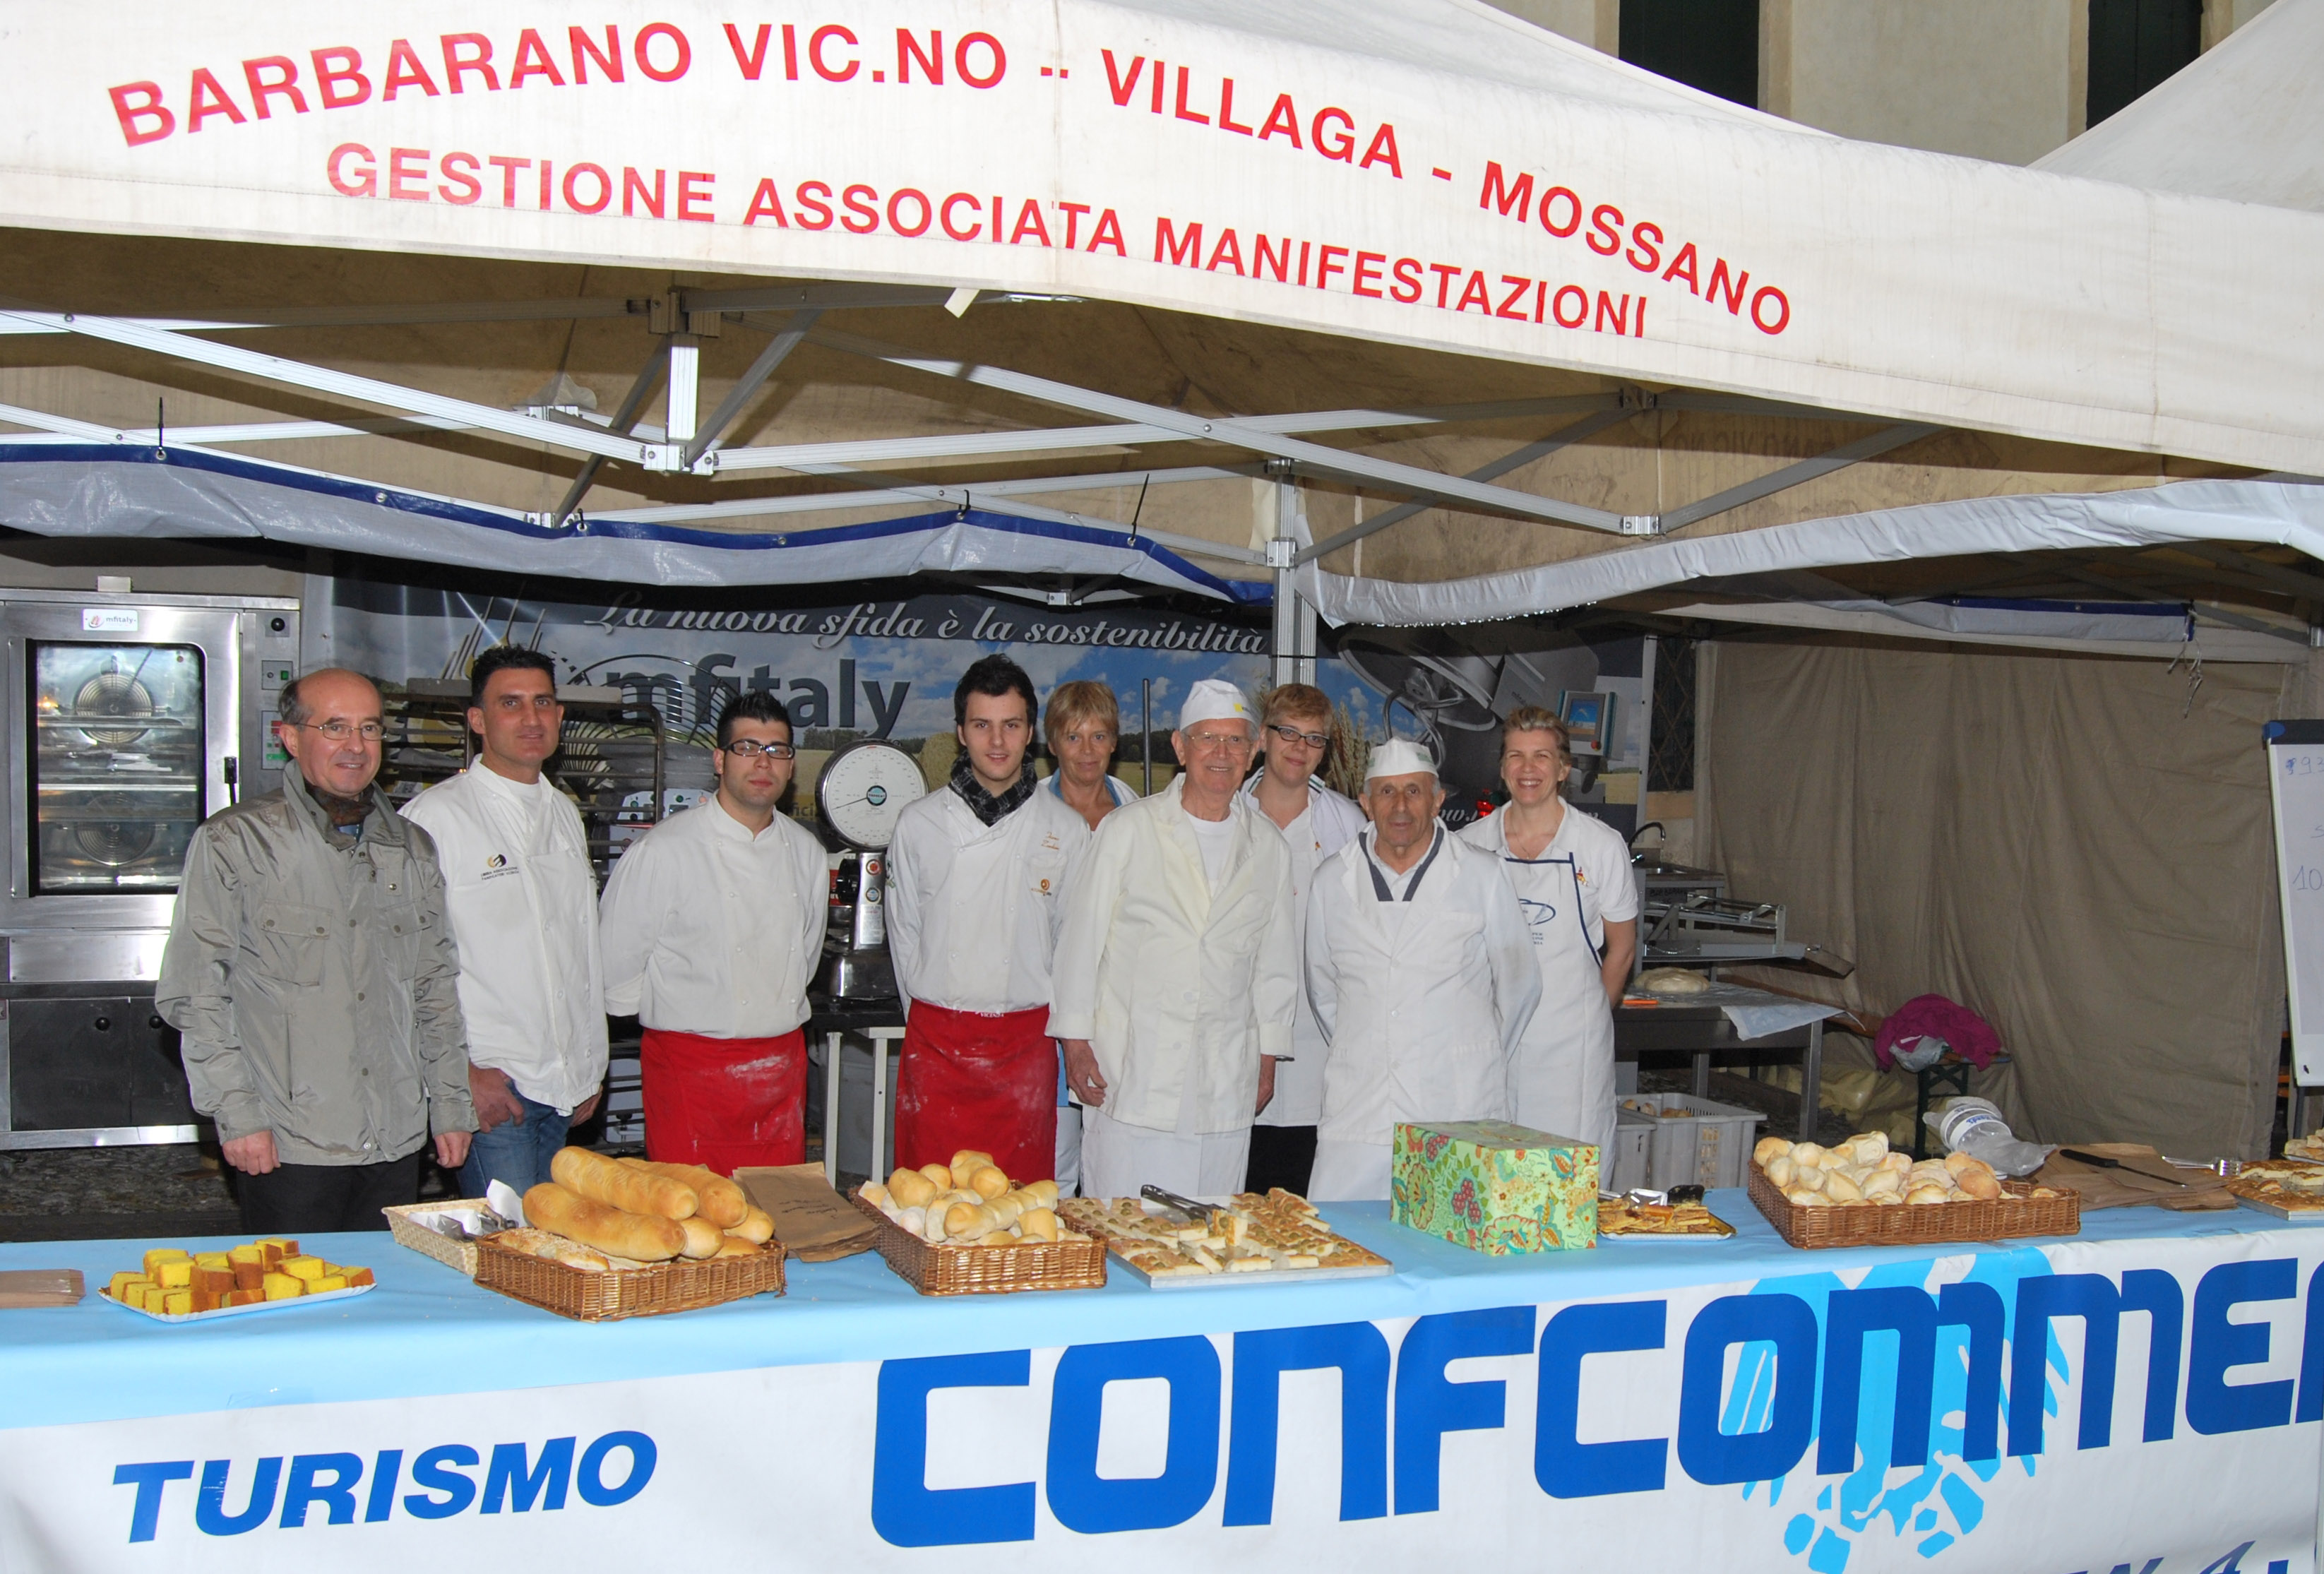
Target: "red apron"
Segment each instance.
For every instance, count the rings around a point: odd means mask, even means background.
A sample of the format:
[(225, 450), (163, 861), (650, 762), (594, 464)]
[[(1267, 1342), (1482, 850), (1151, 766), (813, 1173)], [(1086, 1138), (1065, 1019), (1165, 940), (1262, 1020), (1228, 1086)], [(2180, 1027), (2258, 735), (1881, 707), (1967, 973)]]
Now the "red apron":
[(1054, 1177), (1057, 1068), (1056, 1045), (1047, 1033), (1048, 1007), (991, 1016), (952, 1010), (924, 1001), (913, 1001), (900, 1052), (895, 1118), (897, 1163), (905, 1168), (947, 1163), (960, 1148), (982, 1148), (1016, 1184)]
[(653, 1161), (700, 1164), (729, 1176), (737, 1167), (794, 1165), (804, 1162), (805, 1042), (803, 1029), (768, 1038), (726, 1039), (649, 1028), (642, 1033), (641, 1090), (648, 1156)]

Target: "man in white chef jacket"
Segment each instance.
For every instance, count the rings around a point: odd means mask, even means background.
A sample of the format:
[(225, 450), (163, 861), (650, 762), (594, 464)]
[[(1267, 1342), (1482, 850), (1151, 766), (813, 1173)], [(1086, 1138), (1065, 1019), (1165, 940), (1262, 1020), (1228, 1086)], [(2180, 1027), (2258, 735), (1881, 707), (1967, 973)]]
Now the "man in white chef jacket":
[(1256, 719), (1242, 693), (1226, 682), (1203, 679), (1191, 688), (1172, 739), (1182, 769), (1164, 792), (1119, 807), (1102, 821), (1070, 886), (1055, 969), (1051, 1031), (1062, 1041), (1070, 1085), (1085, 1108), (1081, 1182), (1084, 1196), (1130, 1197), (1149, 1183), (1188, 1195), (1222, 1195), (1239, 1190), (1246, 1172), (1251, 1119), (1272, 1095), (1272, 1057), (1289, 1053), (1298, 980), (1289, 851), (1277, 830), (1237, 794), (1255, 745)]
[(1540, 999), (1541, 982), (1526, 920), (1499, 861), (1447, 833), (1437, 819), (1444, 796), (1428, 751), (1405, 740), (1391, 740), (1372, 750), (1363, 804), (1371, 826), (1318, 870), (1310, 897), (1305, 940), (1305, 978), (1314, 1010), (1331, 1043), (1311, 1193), (1317, 1200), (1385, 1200), (1389, 1196), (1391, 1129), (1398, 1122), (1499, 1119), (1509, 1117), (1512, 1057)]
[(1084, 817), (1055, 793), (1041, 793), (1027, 751), (1035, 733), (1037, 703), (1031, 679), (1013, 660), (996, 652), (973, 663), (955, 687), (954, 706), (959, 752), (947, 787), (915, 801), (899, 815), (889, 852), (887, 921), (890, 953), (908, 1016), (897, 1075), (895, 1162), (905, 1168), (945, 1163), (963, 1147), (984, 1149), (1013, 1181), (1051, 1179), (1056, 1154), (1056, 1049), (1049, 1033), (1051, 969), (1069, 870), (1092, 837)]
[(725, 1175), (743, 1165), (790, 1165), (804, 1162), (806, 990), (819, 961), (829, 907), (829, 861), (816, 837), (778, 810), (796, 760), (788, 713), (771, 693), (753, 690), (729, 698), (718, 720), (713, 762), (719, 784), (715, 794), (662, 823), (629, 847), (612, 871), (601, 906), (605, 1005), (613, 1014), (638, 1013), (642, 1022), (641, 1091), (648, 1154), (655, 1161), (704, 1164)]
[(482, 1197), (493, 1179), (521, 1192), (549, 1177), (549, 1164), (572, 1126), (586, 1121), (596, 1107), (607, 1063), (607, 1036), (599, 966), (595, 880), (578, 811), (541, 769), (560, 744), (563, 718), (550, 658), (540, 651), (502, 646), (484, 652), (473, 664), (467, 723), (479, 741), (479, 753), (468, 769), (420, 793), (401, 812), (433, 837), (445, 879), (447, 905), (461, 964), (457, 986), (468, 1036), (468, 1081), (479, 1127), (460, 1175), (461, 1196)]
[[(1329, 752), (1333, 709), (1327, 695), (1311, 685), (1278, 685), (1264, 695), (1259, 737), (1265, 764), (1245, 784), (1241, 795), (1281, 831), (1291, 855), (1295, 924), (1303, 952), (1307, 898), (1316, 869), (1348, 843), (1367, 823), (1360, 806), (1315, 778)], [(1292, 1054), (1275, 1060), (1273, 1097), (1255, 1118), (1244, 1190), (1263, 1192), (1277, 1186), (1304, 1196), (1309, 1190), (1329, 1045), (1303, 992), (1292, 1035)]]

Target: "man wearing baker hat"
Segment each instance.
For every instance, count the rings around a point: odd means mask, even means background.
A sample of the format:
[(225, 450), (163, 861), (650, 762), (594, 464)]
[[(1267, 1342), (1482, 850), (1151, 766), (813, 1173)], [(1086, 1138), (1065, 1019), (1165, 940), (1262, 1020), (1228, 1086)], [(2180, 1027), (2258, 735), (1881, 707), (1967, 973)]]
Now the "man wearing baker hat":
[(1499, 861), (1447, 833), (1437, 819), (1444, 796), (1429, 752), (1406, 740), (1391, 739), (1372, 750), (1362, 803), (1370, 826), (1317, 870), (1309, 899), (1305, 960), (1307, 992), (1330, 1045), (1310, 1196), (1324, 1200), (1386, 1200), (1389, 1194), (1390, 1140), (1397, 1122), (1501, 1119), (1509, 1116), (1511, 1058), (1536, 1009), (1542, 988), (1526, 922)]
[(1257, 717), (1240, 691), (1227, 682), (1203, 679), (1191, 688), (1172, 739), (1181, 770), (1163, 793), (1120, 806), (1102, 822), (1070, 888), (1055, 967), (1050, 1032), (1063, 1042), (1069, 1082), (1085, 1108), (1081, 1183), (1085, 1196), (1135, 1196), (1148, 1183), (1190, 1195), (1231, 1193), (1243, 1183), (1253, 1116), (1272, 1096), (1273, 1056), (1288, 1053), (1298, 986), (1289, 851), (1277, 828), (1237, 794), (1253, 753)]

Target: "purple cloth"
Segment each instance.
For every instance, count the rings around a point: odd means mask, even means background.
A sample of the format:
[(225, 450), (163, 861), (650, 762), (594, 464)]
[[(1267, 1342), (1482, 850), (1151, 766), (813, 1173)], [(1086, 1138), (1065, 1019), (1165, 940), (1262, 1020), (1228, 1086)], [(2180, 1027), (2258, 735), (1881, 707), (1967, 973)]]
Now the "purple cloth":
[(1875, 1044), (1876, 1059), (1884, 1070), (1894, 1066), (1893, 1048), (1901, 1041), (1932, 1036), (1948, 1043), (1953, 1054), (1982, 1069), (1988, 1067), (2003, 1049), (1995, 1029), (1977, 1013), (1940, 994), (1924, 994), (1907, 1002), (1886, 1018)]

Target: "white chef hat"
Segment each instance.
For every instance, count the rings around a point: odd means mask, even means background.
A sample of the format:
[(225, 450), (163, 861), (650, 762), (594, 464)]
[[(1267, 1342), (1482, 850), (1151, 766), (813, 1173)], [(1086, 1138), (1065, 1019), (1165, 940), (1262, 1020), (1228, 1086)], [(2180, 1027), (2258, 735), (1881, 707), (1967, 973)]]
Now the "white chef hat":
[(1427, 750), (1408, 740), (1393, 737), (1371, 749), (1366, 779), (1418, 773), (1436, 774), (1437, 766)]
[(1215, 679), (1201, 679), (1193, 685), (1179, 712), (1178, 727), (1183, 730), (1203, 722), (1215, 720), (1239, 720), (1248, 723), (1254, 723), (1256, 718), (1242, 692), (1231, 683)]

